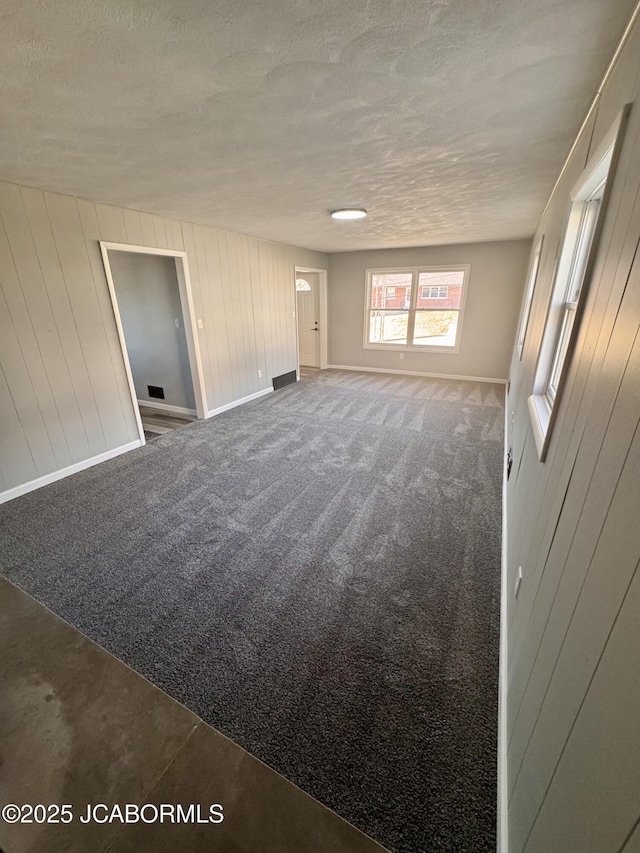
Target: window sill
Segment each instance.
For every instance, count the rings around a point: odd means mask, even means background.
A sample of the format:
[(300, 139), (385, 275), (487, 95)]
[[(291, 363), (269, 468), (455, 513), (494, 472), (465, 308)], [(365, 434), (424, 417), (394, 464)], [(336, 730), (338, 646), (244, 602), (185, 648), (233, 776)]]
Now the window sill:
[(414, 346), (402, 344), (395, 345), (393, 344), (372, 344), (364, 343), (362, 349), (376, 350), (390, 352), (414, 352), (431, 353), (436, 352), (442, 354), (459, 354), (460, 349), (459, 345), (457, 346), (433, 345), (429, 346)]
[(531, 395), (528, 399), (528, 405), (531, 422), (539, 460), (544, 463), (547, 447), (547, 439), (549, 435), (549, 428), (551, 417), (551, 408), (545, 395)]

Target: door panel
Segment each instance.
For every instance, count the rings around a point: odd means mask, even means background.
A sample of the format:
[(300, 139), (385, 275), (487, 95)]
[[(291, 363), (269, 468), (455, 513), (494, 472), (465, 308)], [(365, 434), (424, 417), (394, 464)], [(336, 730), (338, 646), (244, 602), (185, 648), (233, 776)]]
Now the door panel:
[(297, 290), (297, 314), (299, 349), (299, 363), (304, 366), (319, 367), (320, 363), (319, 359), (320, 351), (319, 312), (318, 278), (317, 274), (306, 273), (298, 275), (310, 284), (311, 289), (307, 291), (303, 290)]

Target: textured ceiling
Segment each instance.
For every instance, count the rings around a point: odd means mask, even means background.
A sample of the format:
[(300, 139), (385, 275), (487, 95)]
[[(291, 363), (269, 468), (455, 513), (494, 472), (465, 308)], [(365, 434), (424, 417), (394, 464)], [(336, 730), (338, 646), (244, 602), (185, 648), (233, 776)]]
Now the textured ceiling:
[[(325, 251), (506, 239), (530, 235), (636, 0), (152, 0), (6, 0), (0, 8), (0, 178)], [(365, 221), (338, 223), (328, 217), (330, 208), (364, 205), (371, 213)]]

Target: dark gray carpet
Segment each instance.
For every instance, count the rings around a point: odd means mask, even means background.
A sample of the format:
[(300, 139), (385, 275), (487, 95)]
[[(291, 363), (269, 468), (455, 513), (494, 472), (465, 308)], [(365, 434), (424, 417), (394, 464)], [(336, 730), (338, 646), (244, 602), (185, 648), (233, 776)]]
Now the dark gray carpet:
[(247, 749), (385, 845), (399, 851), (494, 851), (495, 843), (497, 695), (503, 388), (487, 384), (326, 371), (250, 404), (162, 436), (152, 444), (0, 507), (1, 564), (8, 577)]

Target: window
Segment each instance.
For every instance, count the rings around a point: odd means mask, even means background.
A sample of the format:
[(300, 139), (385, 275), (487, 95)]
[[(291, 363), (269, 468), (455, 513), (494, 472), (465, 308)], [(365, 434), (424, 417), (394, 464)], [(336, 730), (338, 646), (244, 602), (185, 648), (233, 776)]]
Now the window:
[(423, 286), (421, 292), (421, 299), (448, 299), (448, 287), (428, 286)]
[(456, 267), (436, 267), (395, 270), (368, 270), (364, 338), (364, 347), (380, 349), (400, 348), (421, 351), (439, 351), (458, 352), (469, 266), (461, 265)]
[(306, 292), (311, 291), (311, 287), (310, 283), (306, 280), (299, 277), (296, 281), (296, 291), (301, 291)]
[(518, 357), (521, 359), (527, 332), (533, 297), (544, 239), (544, 234), (538, 242), (532, 258), (527, 283), (521, 319), (518, 333), (517, 344)]
[(574, 250), (562, 307), (562, 316), (559, 333), (557, 337), (553, 359), (545, 392), (549, 405), (553, 407), (557, 394), (562, 370), (567, 354), (569, 342), (574, 324), (588, 258), (594, 235), (601, 201), (604, 191), (604, 180), (587, 201), (579, 204), (581, 218), (577, 231)]
[[(553, 424), (577, 337), (586, 294), (597, 248), (598, 237), (606, 201), (605, 192), (613, 171), (614, 156), (618, 151), (629, 107), (627, 106), (592, 157), (571, 192), (571, 204), (568, 221), (562, 243), (536, 370), (533, 393), (528, 400), (533, 430), (540, 460), (544, 461)], [(521, 330), (522, 344), (526, 333), (526, 320)], [(525, 315), (531, 306), (525, 306)]]

